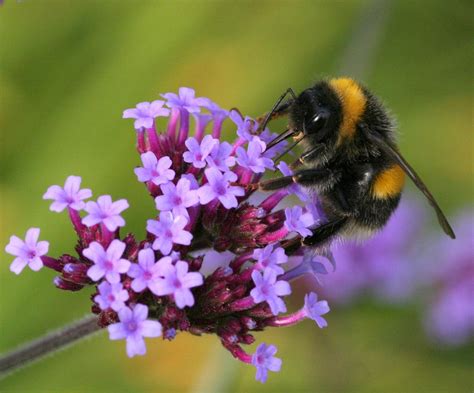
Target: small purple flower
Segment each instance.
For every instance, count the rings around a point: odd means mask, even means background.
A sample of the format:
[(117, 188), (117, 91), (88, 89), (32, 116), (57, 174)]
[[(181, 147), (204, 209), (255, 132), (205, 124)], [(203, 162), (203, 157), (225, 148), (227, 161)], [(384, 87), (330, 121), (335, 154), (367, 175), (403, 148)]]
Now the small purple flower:
[(327, 327), (327, 322), (322, 316), (330, 311), (329, 305), (326, 300), (319, 301), (316, 293), (312, 292), (305, 295), (304, 304), (304, 311), (306, 316), (311, 319), (315, 321), (317, 325), (321, 328)]
[[(274, 157), (278, 154), (282, 153), (286, 148), (288, 143), (287, 141), (281, 141), (281, 142), (269, 149), (264, 152), (264, 156), (272, 159)], [(261, 132), (259, 136), (262, 141), (267, 145), (277, 137), (279, 135), (276, 133), (272, 133), (269, 129), (265, 129), (265, 130)]]
[(104, 281), (98, 286), (99, 294), (94, 297), (94, 301), (98, 304), (101, 310), (105, 310), (109, 308), (113, 309), (114, 311), (118, 311), (125, 306), (125, 302), (129, 299), (129, 294), (123, 287), (122, 283), (119, 282), (114, 284)]
[(27, 230), (25, 237), (25, 242), (16, 236), (11, 236), (9, 244), (5, 248), (6, 252), (16, 257), (10, 266), (10, 271), (18, 275), (27, 265), (34, 271), (38, 271), (43, 267), (43, 263), (41, 257), (47, 253), (49, 248), (49, 242), (45, 241), (38, 241), (40, 230), (39, 228), (31, 228)]
[(163, 116), (165, 117), (169, 115), (170, 111), (169, 109), (163, 107), (164, 101), (160, 100), (156, 100), (152, 102), (143, 102), (136, 105), (136, 108), (126, 109), (123, 113), (123, 118), (135, 118), (134, 126), (137, 131), (143, 128), (152, 128), (154, 120), (157, 117)]
[(276, 315), (281, 312), (286, 312), (286, 306), (282, 299), (278, 296), (285, 296), (291, 294), (291, 289), (289, 283), (285, 281), (277, 281), (277, 274), (273, 268), (266, 268), (263, 273), (263, 275), (259, 272), (255, 270), (252, 273), (252, 278), (255, 285), (255, 288), (251, 290), (250, 294), (255, 302), (256, 304), (266, 301), (270, 307), (273, 314)]
[(208, 183), (202, 186), (198, 191), (199, 199), (201, 204), (205, 205), (217, 198), (227, 210), (238, 206), (238, 202), (235, 196), (243, 196), (245, 192), (244, 192), (243, 188), (235, 186), (230, 186), (230, 181), (237, 181), (237, 175), (232, 172), (221, 173), (217, 168), (207, 168), (205, 172)]
[(258, 127), (258, 123), (247, 115), (244, 119), (242, 116), (237, 110), (231, 110), (229, 114), (229, 118), (236, 124), (237, 128), (237, 135), (244, 140), (251, 141), (254, 136), (256, 131)]
[(171, 169), (172, 163), (171, 159), (167, 156), (163, 156), (158, 160), (154, 153), (150, 151), (141, 154), (141, 159), (144, 167), (139, 167), (134, 169), (135, 174), (140, 182), (146, 182), (150, 181), (156, 185), (161, 185), (173, 180), (175, 176), (175, 172)]
[(175, 186), (172, 182), (161, 185), (162, 195), (155, 198), (156, 209), (162, 211), (172, 211), (175, 217), (180, 215), (188, 217), (187, 208), (195, 205), (199, 203), (198, 191), (191, 189), (191, 182), (187, 179), (181, 178)]
[(248, 143), (248, 147), (247, 151), (242, 147), (237, 148), (237, 161), (240, 166), (247, 168), (251, 170), (255, 173), (263, 173), (267, 167), (267, 169), (273, 169), (274, 165), (272, 160), (262, 155), (266, 148), (266, 144), (256, 136)]
[(57, 185), (50, 186), (43, 196), (43, 199), (49, 199), (54, 200), (50, 207), (50, 211), (61, 212), (67, 207), (77, 211), (82, 210), (85, 206), (85, 202), (82, 201), (91, 197), (92, 193), (90, 189), (80, 189), (81, 177), (75, 176), (69, 176), (66, 180), (63, 188)]
[(83, 250), (83, 255), (95, 264), (88, 269), (87, 274), (93, 281), (98, 281), (105, 276), (106, 280), (113, 284), (120, 282), (120, 273), (127, 273), (131, 264), (130, 261), (121, 258), (125, 249), (126, 244), (116, 239), (110, 243), (106, 251), (100, 243), (96, 242), (90, 243), (89, 247)]
[(148, 320), (148, 307), (141, 304), (136, 304), (136, 306), (132, 309), (125, 307), (118, 312), (120, 322), (108, 326), (109, 336), (110, 340), (126, 339), (126, 346), (127, 354), (130, 358), (136, 355), (143, 355), (147, 352), (143, 337), (159, 337), (162, 333), (162, 325), (157, 321)]
[(163, 276), (163, 278), (157, 281), (153, 288), (153, 292), (158, 296), (169, 295), (173, 295), (177, 307), (181, 309), (187, 306), (192, 307), (194, 304), (194, 298), (190, 288), (196, 287), (203, 284), (203, 276), (197, 272), (188, 272), (189, 265), (183, 261), (177, 261), (175, 265), (173, 265), (170, 258), (166, 260), (164, 258), (157, 263), (160, 265), (160, 271)]
[(85, 209), (88, 215), (81, 220), (83, 224), (89, 227), (101, 223), (103, 223), (109, 231), (114, 232), (117, 228), (125, 225), (125, 220), (120, 215), (121, 212), (129, 207), (127, 200), (123, 199), (113, 202), (110, 195), (103, 195), (98, 197), (97, 202), (91, 201), (86, 203)]
[(191, 244), (192, 234), (184, 229), (188, 222), (188, 219), (184, 216), (175, 216), (170, 212), (161, 212), (158, 220), (147, 220), (147, 231), (156, 236), (152, 246), (154, 250), (159, 250), (164, 255), (168, 255), (171, 251), (174, 243), (176, 244), (187, 245)]
[(307, 228), (315, 223), (314, 219), (312, 214), (308, 212), (303, 214), (303, 210), (301, 206), (293, 206), (285, 209), (285, 215), (286, 219), (284, 224), (289, 231), (297, 232), (304, 237), (309, 236), (313, 233)]
[(229, 171), (229, 168), (235, 165), (236, 160), (235, 157), (231, 156), (232, 148), (230, 144), (226, 142), (222, 142), (215, 145), (210, 154), (206, 159), (207, 163), (210, 167), (214, 167), (218, 169), (223, 172)]
[(281, 368), (282, 363), (281, 359), (274, 357), (277, 352), (277, 347), (263, 343), (257, 347), (256, 352), (252, 356), (252, 364), (257, 368), (256, 379), (257, 380), (265, 384), (268, 374), (268, 370), (275, 372), (279, 372)]
[(193, 166), (197, 168), (204, 168), (206, 165), (206, 159), (210, 154), (214, 147), (219, 145), (219, 141), (210, 135), (206, 135), (203, 139), (200, 144), (194, 137), (191, 137), (186, 140), (185, 144), (189, 151), (184, 152), (183, 157), (184, 161), (188, 163), (192, 163)]
[[(309, 197), (302, 187), (295, 183), (294, 183), (287, 188), (288, 192), (294, 194), (303, 202), (309, 201)], [(281, 172), (284, 176), (292, 176), (293, 172), (286, 163), (287, 162), (281, 161), (277, 167)]]
[[(128, 272), (128, 276), (135, 279), (130, 283), (133, 290), (138, 293), (142, 292), (146, 288), (151, 289), (151, 286), (158, 280), (159, 276), (159, 265), (155, 261), (155, 257), (154, 253), (151, 248), (141, 250), (138, 254), (138, 264), (131, 264), (130, 268)], [(170, 257), (165, 257), (161, 259), (166, 259), (172, 260)]]
[(218, 105), (210, 100), (208, 100), (207, 104), (203, 106), (212, 114), (212, 115), (216, 122), (217, 121), (222, 121), (229, 116), (229, 111), (223, 109)]
[(273, 269), (276, 273), (278, 275), (282, 274), (284, 271), (279, 265), (287, 262), (288, 258), (283, 248), (279, 247), (278, 246), (275, 250), (273, 245), (269, 243), (265, 248), (261, 249), (255, 249), (253, 253), (252, 258), (256, 260), (256, 265), (259, 270), (263, 270), (267, 268)]
[(184, 109), (191, 113), (196, 113), (201, 111), (201, 107), (206, 107), (209, 103), (209, 99), (201, 97), (195, 98), (195, 92), (193, 89), (185, 87), (181, 87), (178, 94), (170, 93), (160, 95), (167, 100), (166, 105), (170, 108)]

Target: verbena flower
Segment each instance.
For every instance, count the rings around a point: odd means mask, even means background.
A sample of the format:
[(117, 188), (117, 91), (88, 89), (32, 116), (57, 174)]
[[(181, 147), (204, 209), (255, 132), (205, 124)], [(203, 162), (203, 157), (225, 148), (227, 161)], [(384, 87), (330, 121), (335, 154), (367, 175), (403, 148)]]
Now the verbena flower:
[[(268, 152), (263, 137), (268, 141), (272, 134), (268, 129), (259, 139), (258, 123), (249, 117), (243, 117), (235, 110), (230, 113), (207, 98), (197, 97), (193, 89), (181, 88), (178, 94), (171, 93), (163, 94), (164, 101), (144, 102), (124, 112), (124, 117), (135, 119), (139, 168), (134, 169), (139, 182), (144, 183), (157, 210), (146, 222), (146, 234), (143, 238), (121, 233), (125, 221), (120, 214), (130, 206), (125, 199), (115, 201), (108, 195), (99, 196), (97, 201), (83, 202), (91, 193), (80, 189), (80, 178), (70, 177), (63, 188), (54, 186), (44, 195), (56, 203), (54, 210), (67, 208), (75, 231), (79, 238), (75, 255), (48, 256), (48, 242), (38, 242), (39, 229), (29, 229), (25, 242), (13, 236), (6, 250), (16, 257), (11, 268), (17, 274), (27, 265), (36, 271), (43, 265), (59, 273), (53, 283), (62, 290), (78, 291), (85, 287), (93, 287), (96, 291), (92, 298), (92, 312), (97, 314), (99, 326), (108, 327), (111, 340), (126, 339), (128, 356), (143, 355), (146, 351), (144, 338), (161, 336), (169, 341), (182, 331), (196, 335), (214, 334), (234, 357), (257, 368), (257, 380), (266, 381), (267, 371), (280, 371), (281, 361), (275, 358), (276, 348), (262, 343), (253, 356), (242, 348), (256, 341), (252, 333), (276, 326), (288, 326), (309, 318), (316, 320), (320, 326), (324, 325), (321, 315), (327, 312), (326, 304), (310, 296), (301, 310), (284, 316), (287, 307), (283, 297), (291, 293), (290, 281), (312, 271), (310, 267), (318, 266), (305, 260), (297, 268), (283, 269), (290, 255), (300, 257), (308, 253), (301, 245), (300, 238), (312, 232), (308, 229), (318, 221), (317, 215), (298, 207), (288, 210), (279, 209), (276, 205), (297, 189), (291, 187), (257, 198), (251, 185), (258, 182), (267, 170), (275, 168), (274, 152)], [(233, 120), (235, 141), (230, 143), (219, 140), (225, 122), (231, 127)], [(156, 117), (169, 117), (165, 129), (158, 129)]]
[(47, 191), (43, 196), (43, 199), (50, 199), (54, 200), (50, 207), (50, 211), (61, 212), (67, 207), (77, 211), (82, 210), (85, 206), (84, 200), (89, 198), (93, 195), (90, 189), (80, 189), (81, 178), (77, 176), (69, 176), (66, 180), (63, 188), (57, 185), (50, 186)]
[(39, 228), (31, 228), (26, 231), (25, 242), (16, 236), (11, 236), (9, 244), (5, 248), (6, 252), (16, 257), (12, 264), (10, 266), (10, 270), (16, 274), (18, 274), (28, 265), (32, 271), (39, 271), (43, 266), (43, 262), (41, 258), (43, 256), (48, 252), (49, 246), (49, 242), (45, 241), (38, 241), (40, 230)]

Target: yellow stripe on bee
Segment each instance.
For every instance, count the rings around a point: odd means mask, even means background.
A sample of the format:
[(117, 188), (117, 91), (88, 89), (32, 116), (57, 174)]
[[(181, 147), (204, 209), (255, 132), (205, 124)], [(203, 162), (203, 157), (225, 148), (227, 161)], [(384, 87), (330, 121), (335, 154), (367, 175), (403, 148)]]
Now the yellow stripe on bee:
[(405, 173), (402, 168), (398, 165), (394, 165), (378, 174), (372, 186), (372, 192), (373, 196), (377, 198), (382, 199), (400, 194), (403, 188), (405, 180)]
[(363, 91), (355, 80), (348, 78), (339, 78), (330, 80), (329, 84), (335, 91), (341, 100), (343, 117), (339, 133), (338, 145), (344, 138), (352, 137), (356, 130), (356, 124), (361, 119), (366, 107), (367, 99)]

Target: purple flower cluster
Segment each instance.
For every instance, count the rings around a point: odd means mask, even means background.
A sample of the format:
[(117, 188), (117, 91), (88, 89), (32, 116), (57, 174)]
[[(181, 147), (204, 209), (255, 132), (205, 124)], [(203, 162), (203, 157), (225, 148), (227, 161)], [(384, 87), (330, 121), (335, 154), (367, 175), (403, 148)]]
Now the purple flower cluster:
[[(193, 89), (181, 88), (178, 93), (162, 94), (163, 100), (144, 102), (124, 111), (123, 117), (134, 119), (140, 164), (135, 170), (138, 181), (144, 183), (154, 202), (157, 214), (146, 221), (146, 237), (138, 241), (133, 234), (121, 235), (121, 228), (126, 225), (122, 214), (130, 206), (125, 199), (113, 200), (110, 195), (99, 196), (96, 201), (91, 201), (92, 191), (81, 188), (81, 177), (70, 176), (63, 186), (50, 186), (43, 198), (53, 200), (50, 209), (59, 213), (66, 208), (79, 239), (75, 256), (66, 254), (55, 258), (47, 255), (49, 244), (45, 241), (38, 241), (40, 229), (30, 228), (24, 241), (13, 235), (5, 250), (16, 257), (10, 269), (18, 275), (27, 264), (33, 271), (45, 266), (59, 273), (53, 283), (62, 290), (78, 291), (86, 286), (94, 287), (92, 310), (98, 317), (99, 326), (108, 328), (111, 340), (126, 339), (127, 356), (143, 355), (146, 351), (144, 338), (161, 337), (170, 340), (179, 332), (185, 331), (195, 335), (216, 334), (225, 348), (236, 358), (257, 368), (257, 380), (265, 382), (268, 371), (280, 371), (281, 360), (274, 357), (277, 350), (273, 345), (260, 344), (253, 356), (244, 351), (243, 346), (254, 342), (253, 332), (263, 330), (268, 327), (292, 325), (306, 319), (313, 319), (321, 329), (327, 325), (323, 316), (330, 308), (313, 293), (306, 296), (304, 306), (294, 314), (280, 315), (288, 310), (283, 298), (291, 293), (290, 281), (306, 273), (316, 274), (319, 265), (310, 257), (303, 258), (300, 266), (284, 269), (290, 255), (305, 255), (300, 240), (319, 219), (315, 209), (296, 207), (278, 210), (277, 206), (288, 194), (297, 193), (301, 199), (308, 200), (301, 190), (293, 187), (267, 195), (260, 203), (253, 203), (256, 184), (267, 170), (275, 170), (273, 158), (280, 147), (266, 151), (266, 144), (274, 136), (268, 129), (259, 134), (258, 122), (234, 110), (229, 113), (207, 98), (197, 98)], [(228, 117), (236, 128), (237, 140), (232, 144), (220, 140), (223, 125)], [(159, 116), (169, 119), (166, 127), (161, 130), (157, 123)], [(280, 163), (282, 172), (290, 170)], [(189, 134), (194, 122), (194, 135)]]

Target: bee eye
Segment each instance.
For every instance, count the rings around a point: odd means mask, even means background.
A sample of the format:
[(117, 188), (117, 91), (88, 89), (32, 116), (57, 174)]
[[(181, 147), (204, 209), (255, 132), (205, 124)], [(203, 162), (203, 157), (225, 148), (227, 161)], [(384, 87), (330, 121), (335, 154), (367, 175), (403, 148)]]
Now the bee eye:
[(307, 128), (310, 134), (315, 133), (323, 129), (326, 125), (329, 117), (329, 113), (324, 111), (323, 112), (319, 112), (311, 119), (310, 123)]

